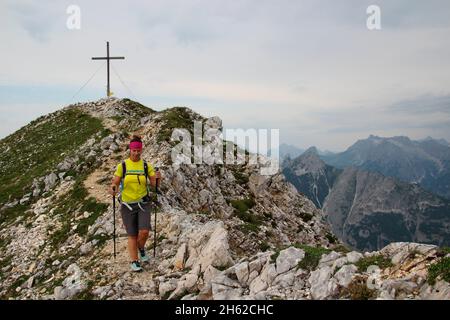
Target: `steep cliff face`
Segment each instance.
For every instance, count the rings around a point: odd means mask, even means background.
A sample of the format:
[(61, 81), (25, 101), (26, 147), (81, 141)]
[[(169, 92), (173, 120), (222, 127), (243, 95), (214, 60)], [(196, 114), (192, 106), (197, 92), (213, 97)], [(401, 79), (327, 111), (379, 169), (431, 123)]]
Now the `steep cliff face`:
[(407, 241), (425, 243), (431, 243), (442, 246), (448, 246), (450, 242), (449, 234), (450, 228), (450, 203), (445, 199), (437, 197), (415, 185), (399, 182), (394, 179), (377, 174), (359, 170), (352, 168), (344, 170), (337, 180), (327, 199), (323, 210), (329, 221), (335, 234), (345, 242), (362, 250), (375, 250), (395, 241)]
[(292, 160), (288, 159), (283, 162), (283, 173), (289, 182), (290, 182), (301, 192), (311, 200), (315, 204), (317, 208), (322, 208), (326, 198), (330, 192), (338, 176), (342, 171), (326, 164), (320, 159), (316, 148), (312, 147), (306, 151), (300, 156)]
[(409, 184), (377, 173), (365, 171), (355, 168), (337, 169), (325, 164), (314, 149), (310, 149), (298, 158), (284, 163), (283, 171), (288, 181), (292, 182), (300, 192), (304, 194), (321, 208), (335, 235), (345, 243), (354, 248), (364, 251), (378, 250), (392, 242), (407, 241), (434, 244), (447, 247), (450, 243), (450, 202), (446, 199), (436, 196), (414, 184)]
[[(199, 292), (210, 285), (212, 276), (244, 259), (294, 244), (331, 248), (338, 244), (327, 228), (320, 213), (308, 199), (300, 195), (291, 184), (287, 183), (281, 173), (270, 176), (262, 176), (257, 165), (242, 164), (204, 165), (187, 164), (173, 165), (170, 152), (177, 142), (170, 139), (173, 128), (185, 128), (192, 133), (194, 120), (200, 121), (207, 127), (221, 128), (219, 118), (206, 119), (186, 108), (174, 108), (156, 112), (131, 100), (110, 98), (91, 103), (71, 105), (57, 112), (40, 118), (0, 142), (0, 160), (2, 164), (0, 215), (0, 260), (1, 274), (0, 297), (7, 298), (60, 299), (75, 298), (166, 298), (177, 289), (176, 297), (180, 298), (185, 294)], [(118, 244), (119, 254), (116, 261), (112, 257), (113, 210), (111, 197), (106, 192), (116, 165), (128, 156), (126, 148), (130, 133), (142, 134), (145, 147), (143, 158), (160, 169), (164, 177), (160, 188), (157, 230), (159, 239), (156, 258), (146, 265), (144, 274), (130, 274), (126, 250), (126, 236), (117, 212)], [(148, 250), (152, 249), (152, 241), (148, 241)], [(17, 150), (17, 144), (25, 147)]]

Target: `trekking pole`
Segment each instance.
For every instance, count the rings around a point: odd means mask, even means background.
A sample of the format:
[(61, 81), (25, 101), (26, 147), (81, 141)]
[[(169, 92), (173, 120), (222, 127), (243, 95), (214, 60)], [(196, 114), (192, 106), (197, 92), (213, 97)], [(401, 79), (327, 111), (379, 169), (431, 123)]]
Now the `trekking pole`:
[(116, 230), (115, 217), (115, 213), (116, 201), (115, 194), (116, 186), (113, 186), (113, 237), (114, 255), (114, 259), (116, 259)]
[[(156, 178), (155, 191), (155, 210), (154, 229), (154, 234), (153, 251), (153, 255), (154, 259), (156, 255), (156, 244), (157, 240), (156, 233), (157, 213), (157, 203), (158, 185), (158, 180), (160, 179)], [(157, 172), (160, 170), (156, 166), (155, 171)]]

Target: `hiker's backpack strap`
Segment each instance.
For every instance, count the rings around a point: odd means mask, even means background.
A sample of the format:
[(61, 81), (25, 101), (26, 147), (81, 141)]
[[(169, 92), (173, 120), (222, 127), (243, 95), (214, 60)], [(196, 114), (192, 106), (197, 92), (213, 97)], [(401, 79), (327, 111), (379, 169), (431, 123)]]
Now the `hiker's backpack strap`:
[(121, 166), (122, 164), (122, 178), (120, 183), (119, 190), (118, 199), (119, 203), (122, 203), (122, 193), (124, 186), (124, 182), (126, 174), (126, 165), (125, 161), (122, 161)]
[(147, 182), (148, 176), (148, 165), (146, 161), (144, 161), (144, 172), (146, 180)]
[(125, 179), (126, 173), (126, 165), (125, 161), (122, 161), (122, 179)]
[(147, 192), (147, 196), (149, 196), (150, 192), (150, 187), (148, 183), (148, 165), (146, 161), (144, 161), (144, 168), (145, 180)]

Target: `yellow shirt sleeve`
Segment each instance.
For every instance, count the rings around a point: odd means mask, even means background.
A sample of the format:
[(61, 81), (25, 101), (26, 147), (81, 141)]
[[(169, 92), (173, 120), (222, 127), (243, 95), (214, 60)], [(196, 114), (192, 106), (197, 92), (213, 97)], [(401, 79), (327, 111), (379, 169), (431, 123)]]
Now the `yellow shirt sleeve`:
[(122, 177), (123, 172), (122, 172), (123, 170), (122, 163), (119, 163), (114, 174), (115, 176)]
[(152, 165), (150, 164), (148, 164), (148, 176), (150, 177), (155, 176), (155, 171)]

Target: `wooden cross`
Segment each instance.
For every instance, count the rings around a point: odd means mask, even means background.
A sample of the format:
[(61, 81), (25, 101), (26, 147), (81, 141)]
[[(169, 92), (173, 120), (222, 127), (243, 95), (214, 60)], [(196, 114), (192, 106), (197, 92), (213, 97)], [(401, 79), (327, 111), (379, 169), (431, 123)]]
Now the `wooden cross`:
[(109, 54), (109, 42), (107, 42), (107, 56), (105, 57), (92, 57), (92, 60), (107, 60), (107, 97), (111, 96), (112, 94), (110, 90), (110, 60), (113, 59), (126, 59), (123, 57), (110, 57)]

